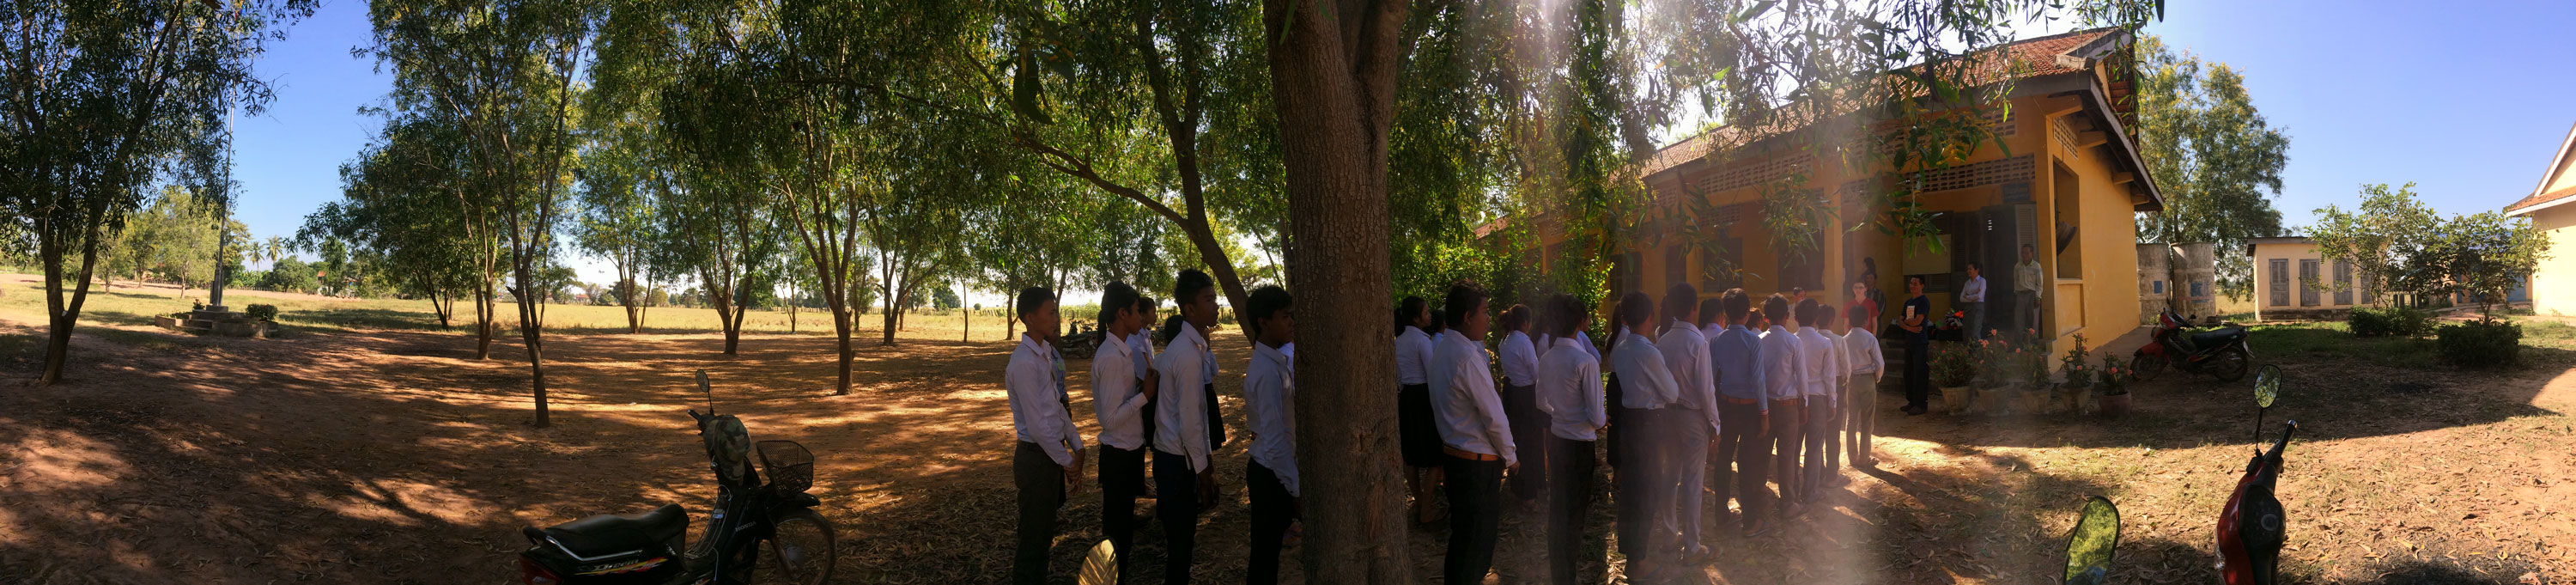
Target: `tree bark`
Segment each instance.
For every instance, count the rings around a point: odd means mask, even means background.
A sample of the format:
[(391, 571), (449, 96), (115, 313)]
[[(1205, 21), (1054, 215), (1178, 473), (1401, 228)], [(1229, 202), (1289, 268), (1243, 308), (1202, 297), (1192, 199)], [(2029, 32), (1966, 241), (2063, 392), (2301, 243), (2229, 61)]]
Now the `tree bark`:
[[(1387, 150), (1396, 74), (1406, 45), (1398, 39), (1409, 9), (1404, 0), (1266, 0), (1264, 12), (1274, 104), (1280, 125), (1290, 215), (1287, 272), (1300, 306), (1342, 309), (1384, 307), (1392, 294), (1389, 270)], [(1308, 527), (1315, 529), (1303, 548), (1308, 580), (1319, 583), (1413, 583), (1398, 470), (1392, 342), (1383, 325), (1368, 319), (1311, 319), (1300, 327), (1296, 369), (1302, 374), (1297, 402), (1298, 452), (1343, 454), (1303, 462)]]

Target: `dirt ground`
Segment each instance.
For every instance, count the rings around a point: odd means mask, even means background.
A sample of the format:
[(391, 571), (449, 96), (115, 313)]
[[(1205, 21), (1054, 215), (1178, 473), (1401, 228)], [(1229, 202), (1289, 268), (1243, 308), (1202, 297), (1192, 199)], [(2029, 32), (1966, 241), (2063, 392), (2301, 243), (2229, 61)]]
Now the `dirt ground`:
[[(500, 583), (510, 576), (519, 528), (679, 501), (701, 517), (715, 490), (684, 408), (705, 408), (689, 373), (703, 367), (717, 386), (717, 410), (742, 416), (756, 439), (796, 439), (819, 456), (815, 491), (841, 529), (837, 583), (1003, 583), (1008, 572), (1013, 516), (1008, 460), (1011, 426), (998, 375), (1012, 345), (979, 327), (976, 343), (927, 319), (893, 348), (862, 345), (858, 391), (832, 397), (830, 338), (810, 335), (747, 335), (740, 355), (721, 355), (717, 334), (557, 336), (546, 345), (554, 427), (535, 430), (520, 347), (504, 339), (491, 360), (472, 359), (472, 338), (449, 332), (358, 330), (259, 340), (176, 337), (134, 327), (110, 340), (83, 334), (64, 385), (0, 388), (0, 583)], [(2084, 496), (2102, 494), (2120, 503), (2126, 524), (2113, 580), (2126, 583), (2212, 583), (2211, 524), (2255, 442), (2247, 387), (2169, 375), (2137, 389), (2139, 414), (2120, 420), (2064, 416), (1900, 416), (1896, 393), (1882, 396), (1881, 470), (1849, 473), (1855, 482), (1783, 534), (1752, 539), (1715, 536), (1708, 583), (2055, 583), (2065, 535)], [(2569, 583), (2576, 572), (2576, 369), (2490, 375), (2282, 358), (2294, 384), (2269, 419), (2296, 418), (2305, 426), (2280, 489), (2292, 521), (2284, 573), (2295, 583)], [(1226, 498), (1201, 520), (1198, 580), (1238, 581), (1248, 547), (1241, 438), (1218, 453)], [(1518, 512), (1504, 522), (1498, 583), (1536, 583), (1544, 556), (1538, 515)], [(1096, 489), (1069, 502), (1055, 550), (1057, 582), (1069, 584), (1081, 547), (1100, 538)], [(0, 377), (31, 380), (41, 329), (24, 318), (0, 327)], [(1216, 335), (1228, 423), (1241, 430), (1240, 376), (1249, 346), (1230, 330)], [(1587, 541), (1586, 582), (1629, 582), (1609, 568), (1609, 506), (1595, 505)], [(1425, 582), (1436, 582), (1445, 527), (1414, 527), (1410, 549)], [(1149, 521), (1131, 558), (1143, 583), (1160, 583), (1162, 532)], [(1072, 361), (1075, 419), (1094, 431), (1082, 360)]]

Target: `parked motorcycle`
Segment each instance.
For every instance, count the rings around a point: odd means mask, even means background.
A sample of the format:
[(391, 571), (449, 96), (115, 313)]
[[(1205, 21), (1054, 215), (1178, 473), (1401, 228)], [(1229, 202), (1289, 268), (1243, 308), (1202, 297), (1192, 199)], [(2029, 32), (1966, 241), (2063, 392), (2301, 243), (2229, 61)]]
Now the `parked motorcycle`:
[[(814, 457), (797, 442), (778, 440), (752, 442), (742, 422), (735, 416), (715, 414), (711, 388), (702, 369), (696, 379), (711, 404), (706, 415), (690, 409), (718, 480), (719, 493), (704, 530), (693, 545), (684, 548), (683, 535), (691, 522), (686, 511), (675, 503), (637, 514), (603, 514), (545, 528), (523, 527), (522, 532), (532, 545), (520, 553), (518, 582), (524, 585), (741, 585), (753, 583), (824, 584), (832, 572), (836, 547), (834, 526), (815, 511), (820, 499), (806, 493), (811, 484)], [(749, 460), (756, 454), (761, 465), (756, 473)]]
[(2169, 366), (2183, 371), (2213, 375), (2223, 382), (2233, 382), (2242, 378), (2247, 373), (2251, 359), (2248, 330), (2240, 325), (2204, 331), (2192, 331), (2183, 316), (2169, 310), (2160, 315), (2154, 342), (2144, 345), (2134, 352), (2131, 367), (2139, 380), (2150, 380)]
[[(2286, 541), (2286, 517), (2284, 509), (2275, 494), (2275, 486), (2283, 465), (2282, 452), (2299, 426), (2295, 419), (2286, 422), (2279, 438), (2268, 452), (2258, 451), (2223, 509), (2216, 528), (2217, 547), (2221, 560), (2220, 570), (2226, 585), (2272, 585), (2276, 582), (2279, 552)], [(2267, 409), (2278, 394), (2282, 380), (2277, 368), (2268, 366), (2258, 379), (2256, 396), (2260, 408)]]

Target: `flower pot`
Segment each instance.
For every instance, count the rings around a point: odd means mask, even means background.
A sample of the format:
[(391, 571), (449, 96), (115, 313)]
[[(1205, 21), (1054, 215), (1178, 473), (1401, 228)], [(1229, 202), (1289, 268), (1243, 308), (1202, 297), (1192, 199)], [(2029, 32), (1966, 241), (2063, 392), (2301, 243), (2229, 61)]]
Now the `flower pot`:
[(1974, 388), (1967, 386), (1946, 386), (1940, 388), (1943, 402), (1943, 410), (1955, 414), (1967, 412), (1974, 397)]
[(2100, 397), (2101, 412), (2107, 416), (2116, 417), (2124, 416), (2131, 411), (2133, 394), (2127, 393), (2121, 394), (2107, 394)]

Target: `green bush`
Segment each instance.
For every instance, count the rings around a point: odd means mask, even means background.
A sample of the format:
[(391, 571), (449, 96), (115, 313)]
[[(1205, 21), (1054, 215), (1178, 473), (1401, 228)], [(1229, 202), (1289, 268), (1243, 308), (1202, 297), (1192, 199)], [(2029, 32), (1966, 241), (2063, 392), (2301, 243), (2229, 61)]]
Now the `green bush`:
[(274, 321), (280, 311), (275, 305), (267, 304), (250, 304), (245, 307), (245, 314), (251, 318), (264, 321)]
[(2523, 332), (2520, 326), (2508, 321), (2489, 319), (2439, 327), (2436, 343), (2438, 358), (2445, 363), (2466, 368), (2489, 368), (2512, 365), (2519, 362), (2520, 344)]
[(2402, 307), (2375, 308), (2357, 307), (2352, 309), (2348, 318), (2348, 327), (2355, 336), (2362, 337), (2402, 336), (2412, 337), (2433, 333), (2434, 323), (2432, 315), (2425, 311)]

